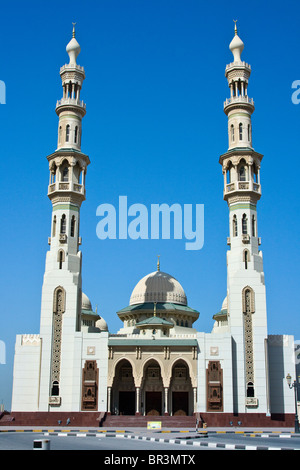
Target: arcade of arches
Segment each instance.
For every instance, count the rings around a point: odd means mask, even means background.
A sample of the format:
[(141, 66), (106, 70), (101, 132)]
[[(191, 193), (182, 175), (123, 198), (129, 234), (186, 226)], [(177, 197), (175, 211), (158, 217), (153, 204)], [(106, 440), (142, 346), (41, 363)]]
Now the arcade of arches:
[(170, 348), (166, 346), (161, 354), (159, 352), (146, 354), (137, 348), (136, 354), (133, 360), (133, 353), (127, 352), (126, 356), (110, 350), (108, 391), (108, 402), (107, 411), (112, 414), (157, 416), (162, 415), (192, 415), (196, 410), (197, 396), (196, 373), (197, 364), (195, 347), (186, 351), (184, 355), (170, 352)]

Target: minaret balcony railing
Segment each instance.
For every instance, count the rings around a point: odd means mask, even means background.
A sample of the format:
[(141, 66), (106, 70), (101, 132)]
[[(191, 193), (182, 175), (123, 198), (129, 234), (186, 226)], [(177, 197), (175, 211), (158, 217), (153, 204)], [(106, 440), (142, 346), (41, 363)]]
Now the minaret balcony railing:
[(57, 182), (50, 184), (48, 187), (48, 194), (50, 194), (56, 191), (71, 191), (79, 193), (84, 194), (84, 186), (81, 184), (76, 183), (72, 182)]
[(64, 105), (72, 105), (79, 106), (85, 109), (86, 109), (86, 104), (81, 100), (74, 98), (62, 98), (62, 99), (57, 101), (56, 105), (56, 109), (57, 108)]
[(243, 96), (242, 95), (238, 96), (234, 96), (230, 98), (227, 98), (225, 102), (224, 103), (224, 108), (229, 105), (231, 104), (242, 103), (246, 103), (251, 105), (254, 106), (254, 100), (247, 95)]
[(246, 182), (237, 181), (225, 185), (225, 192), (228, 193), (235, 191), (253, 191), (259, 194), (261, 194), (261, 188), (260, 184), (250, 181)]

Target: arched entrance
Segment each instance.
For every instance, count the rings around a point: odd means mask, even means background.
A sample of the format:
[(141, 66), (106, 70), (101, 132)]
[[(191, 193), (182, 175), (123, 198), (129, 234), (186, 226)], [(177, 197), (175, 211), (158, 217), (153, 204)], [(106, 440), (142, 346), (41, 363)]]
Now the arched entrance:
[(170, 385), (170, 400), (171, 414), (174, 416), (185, 416), (192, 415), (194, 410), (193, 409), (194, 404), (193, 391), (192, 385), (189, 372), (189, 368), (185, 361), (179, 360), (172, 366), (172, 375)]
[(161, 371), (159, 363), (153, 359), (146, 364), (143, 376), (143, 402), (144, 414), (147, 416), (157, 416), (162, 415), (163, 405), (163, 384), (161, 375)]
[(124, 359), (119, 362), (116, 367), (114, 379), (112, 389), (112, 414), (125, 415), (135, 415), (135, 405), (136, 401), (135, 394), (135, 387), (131, 364), (128, 360)]

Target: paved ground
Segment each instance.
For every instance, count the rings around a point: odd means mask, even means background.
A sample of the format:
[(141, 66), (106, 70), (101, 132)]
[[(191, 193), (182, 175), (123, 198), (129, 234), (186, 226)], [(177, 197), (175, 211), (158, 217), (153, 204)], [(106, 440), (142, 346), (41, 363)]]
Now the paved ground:
[(292, 428), (269, 428), (265, 429), (251, 428), (209, 428), (205, 430), (185, 429), (173, 429), (151, 430), (144, 428), (128, 428), (124, 429), (100, 428), (89, 428), (55, 427), (51, 428), (11, 427), (0, 426), (0, 450), (29, 450), (33, 448), (33, 441), (46, 439), (50, 441), (51, 450), (93, 450), (116, 451), (122, 452), (144, 450), (148, 452), (153, 451), (169, 452), (174, 451), (181, 452), (204, 450), (300, 450), (300, 435), (295, 435)]

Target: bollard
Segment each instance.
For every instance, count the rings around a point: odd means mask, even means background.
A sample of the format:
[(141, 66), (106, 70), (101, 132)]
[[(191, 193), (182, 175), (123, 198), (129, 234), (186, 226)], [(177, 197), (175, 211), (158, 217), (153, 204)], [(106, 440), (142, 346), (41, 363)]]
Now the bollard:
[(50, 440), (48, 439), (42, 439), (40, 440), (34, 440), (33, 443), (33, 450), (50, 450)]

